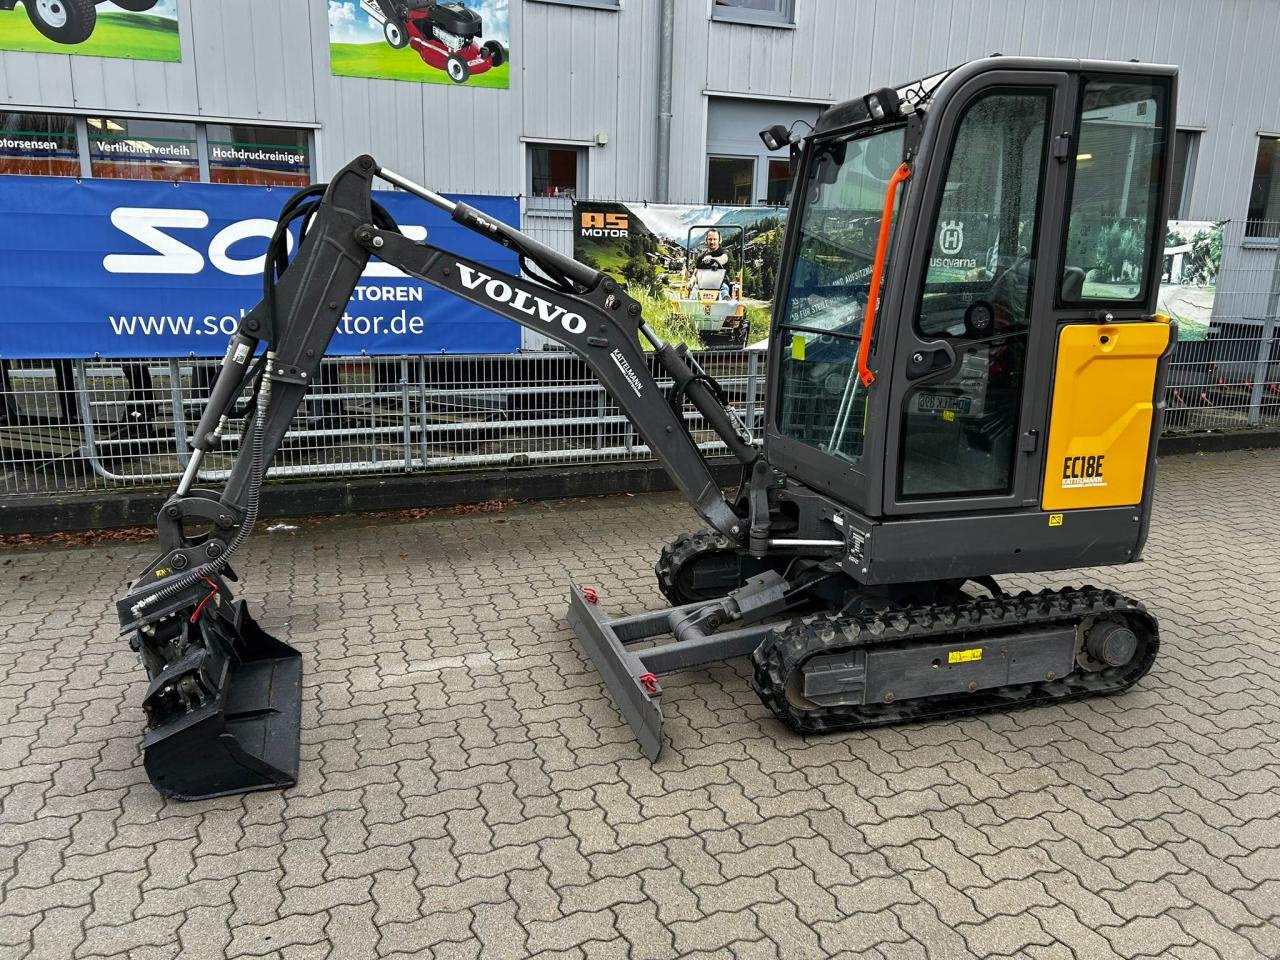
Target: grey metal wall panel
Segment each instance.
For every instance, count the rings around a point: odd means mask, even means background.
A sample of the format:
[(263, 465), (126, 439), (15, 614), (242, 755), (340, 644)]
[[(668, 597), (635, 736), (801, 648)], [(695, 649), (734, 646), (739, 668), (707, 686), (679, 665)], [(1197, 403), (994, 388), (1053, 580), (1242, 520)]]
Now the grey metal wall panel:
[[(623, 0), (618, 12), (530, 0), (511, 2), (512, 86), (506, 91), (330, 77), (325, 0), (181, 0), (178, 11), (183, 62), (167, 64), (44, 54), (0, 53), (0, 104), (236, 118), (257, 122), (318, 124), (318, 171), (326, 176), (356, 153), (367, 152), (442, 190), (516, 194), (525, 188), (525, 137), (589, 142), (604, 132), (609, 144), (588, 149), (588, 189), (593, 196), (644, 199), (654, 195), (659, 0)], [(832, 101), (992, 53), (1153, 59), (1182, 65), (1180, 116), (1183, 126), (1203, 127), (1190, 209), (1193, 217), (1244, 217), (1259, 132), (1280, 133), (1280, 4), (1275, 0), (1072, 0), (1028, 0), (796, 0), (797, 22), (791, 30), (712, 21), (712, 0), (677, 0), (671, 178), (673, 200), (699, 201), (705, 193), (708, 93), (731, 91), (756, 97)]]
[(176, 64), (68, 55), (0, 53), (0, 102), (29, 105), (65, 106), (104, 112), (178, 114), (241, 118), (248, 120), (316, 124), (313, 63), (312, 0), (181, 0), (177, 8), (182, 61)]

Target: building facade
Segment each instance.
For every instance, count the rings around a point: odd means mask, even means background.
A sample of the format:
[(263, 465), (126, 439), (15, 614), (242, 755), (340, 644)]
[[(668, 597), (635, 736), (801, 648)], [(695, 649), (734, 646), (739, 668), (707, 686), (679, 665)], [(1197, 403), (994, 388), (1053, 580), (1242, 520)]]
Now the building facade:
[[(1189, 219), (1251, 221), (1238, 235), (1246, 256), (1271, 257), (1280, 218), (1280, 7), (1275, 0), (1079, 0), (1072, 4), (1032, 0), (487, 0), (486, 7), (504, 12), (509, 34), (507, 88), (333, 76), (329, 24), (334, 16), (368, 16), (348, 0), (176, 0), (179, 63), (0, 50), (1, 171), (290, 184), (327, 176), (360, 152), (439, 191), (521, 196), (525, 225), (563, 248), (566, 197), (693, 202), (779, 202), (786, 166), (762, 147), (756, 132), (773, 122), (811, 121), (825, 105), (884, 85), (934, 73), (962, 61), (995, 53), (1173, 62), (1181, 66), (1174, 215)], [(111, 153), (122, 141), (170, 145), (156, 162)], [(670, 109), (664, 190), (660, 105), (669, 68)], [(273, 161), (261, 169), (235, 159), (253, 143), (272, 150)], [(57, 150), (36, 164), (23, 148), (33, 130)], [(664, 23), (671, 36), (669, 64), (663, 54)], [(22, 17), (21, 6), (0, 16)]]

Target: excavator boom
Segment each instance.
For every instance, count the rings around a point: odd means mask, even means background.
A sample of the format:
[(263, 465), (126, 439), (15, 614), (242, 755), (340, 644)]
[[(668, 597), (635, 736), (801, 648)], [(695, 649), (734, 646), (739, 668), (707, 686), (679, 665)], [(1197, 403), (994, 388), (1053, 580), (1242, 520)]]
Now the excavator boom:
[[(467, 205), (454, 203), (361, 156), (340, 171), (326, 187), (303, 190), (286, 204), (268, 256), (263, 300), (245, 316), (230, 343), (192, 443), (194, 449), (176, 493), (158, 516), (160, 551), (118, 602), (119, 620), (148, 669), (146, 763), (154, 782), (165, 792), (188, 798), (284, 785), (296, 778), (300, 663), (295, 650), (262, 632), (227, 586), (232, 558), (254, 528), (263, 476), (312, 381), (356, 285), (371, 257), (563, 343), (587, 363), (705, 522), (732, 543), (745, 538), (746, 523), (726, 500), (684, 422), (682, 397), (687, 397), (745, 468), (758, 459), (749, 432), (693, 357), (660, 339), (643, 323), (640, 305), (609, 276), (585, 266)], [(527, 276), (514, 276), (428, 243), (410, 241), (373, 199), (373, 183), (379, 177), (447, 211), (454, 220), (517, 252)], [(250, 385), (253, 389), (237, 458), (220, 493), (196, 488), (202, 457), (218, 445), (236, 404)], [(673, 382), (668, 396), (652, 373), (639, 338), (648, 340), (660, 371)], [(291, 262), (285, 255), (285, 233), (300, 220), (302, 239)]]

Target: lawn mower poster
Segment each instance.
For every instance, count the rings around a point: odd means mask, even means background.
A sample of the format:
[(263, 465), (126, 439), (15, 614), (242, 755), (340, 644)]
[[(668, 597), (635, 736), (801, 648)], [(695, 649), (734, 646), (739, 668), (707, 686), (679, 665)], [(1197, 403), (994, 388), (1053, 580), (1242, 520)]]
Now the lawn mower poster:
[(471, 0), (467, 2), (442, 2), (438, 0), (328, 0), (331, 68), (333, 75), (480, 87), (505, 88), (509, 86), (509, 37), (507, 0)]
[(0, 0), (0, 50), (36, 53), (52, 53), (126, 59), (181, 62), (176, 0)]
[(786, 210), (778, 207), (724, 206), (580, 201), (574, 202), (574, 256), (578, 261), (613, 274), (642, 305), (646, 321), (667, 341), (687, 344), (690, 348), (743, 346), (767, 338)]

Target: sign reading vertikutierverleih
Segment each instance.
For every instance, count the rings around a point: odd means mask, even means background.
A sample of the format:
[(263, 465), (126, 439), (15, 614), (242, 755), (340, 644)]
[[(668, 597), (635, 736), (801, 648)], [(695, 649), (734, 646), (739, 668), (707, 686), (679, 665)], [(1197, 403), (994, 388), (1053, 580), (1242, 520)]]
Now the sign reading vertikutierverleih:
[(607, 272), (625, 284), (629, 294), (641, 303), (645, 319), (664, 340), (694, 347), (743, 345), (767, 337), (773, 292), (778, 270), (786, 209), (770, 207), (658, 204), (574, 201), (574, 257), (581, 262)]
[[(261, 300), (263, 261), (267, 242), (290, 190), (234, 185), (0, 176), (0, 359), (93, 357), (128, 358), (220, 355), (242, 316)], [(500, 353), (520, 349), (520, 328), (515, 324), (372, 260), (339, 323), (330, 352), (340, 354)], [(457, 224), (441, 211), (403, 193), (379, 192), (376, 196), (411, 238), (420, 239), (429, 231), (433, 243), (506, 272), (518, 272), (516, 255)], [(503, 223), (518, 224), (518, 204), (514, 199), (466, 196), (461, 198)]]
[(331, 70), (335, 76), (407, 81), (454, 86), (505, 88), (509, 87), (510, 53), (508, 0), (472, 0), (434, 3), (417, 0), (328, 0), (328, 12)]
[(115, 3), (87, 0), (23, 0), (22, 5), (0, 4), (0, 50), (174, 62), (181, 61), (176, 0), (125, 0)]

